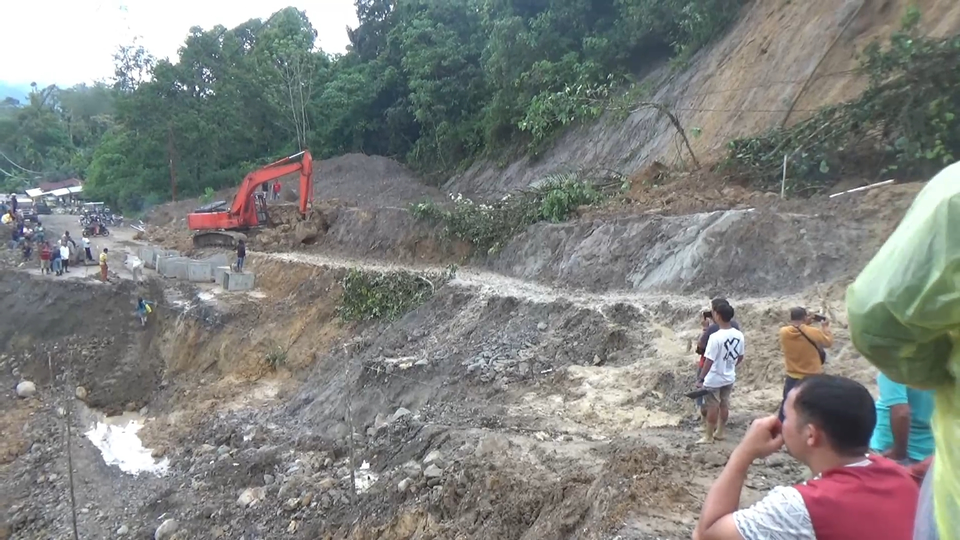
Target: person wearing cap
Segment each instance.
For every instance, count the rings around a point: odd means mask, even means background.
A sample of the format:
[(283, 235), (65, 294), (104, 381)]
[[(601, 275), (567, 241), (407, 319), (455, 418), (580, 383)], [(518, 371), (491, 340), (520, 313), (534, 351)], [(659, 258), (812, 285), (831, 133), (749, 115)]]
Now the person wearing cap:
[[(779, 330), (779, 340), (784, 359), (786, 375), (784, 380), (783, 397), (778, 417), (783, 421), (784, 415), (783, 405), (789, 392), (806, 376), (822, 374), (826, 358), (826, 351), (833, 343), (833, 336), (827, 319), (818, 315), (811, 315), (804, 307), (795, 307), (790, 309), (790, 323)], [(820, 329), (810, 325), (815, 319), (819, 322)]]

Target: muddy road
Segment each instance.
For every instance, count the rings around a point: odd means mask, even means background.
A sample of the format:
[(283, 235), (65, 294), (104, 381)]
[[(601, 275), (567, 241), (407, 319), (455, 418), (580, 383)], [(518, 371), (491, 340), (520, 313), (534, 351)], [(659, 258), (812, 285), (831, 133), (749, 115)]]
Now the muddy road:
[[(708, 488), (751, 419), (777, 410), (782, 367), (776, 336), (790, 306), (802, 305), (825, 311), (837, 324), (829, 371), (870, 384), (876, 372), (852, 347), (844, 326), (843, 284), (897, 220), (875, 206), (906, 207), (888, 193), (862, 196), (826, 217), (811, 213), (732, 212), (670, 217), (633, 216), (610, 224), (598, 219), (532, 227), (492, 261), (464, 266), (425, 303), (393, 322), (344, 323), (337, 316), (344, 276), (352, 267), (381, 272), (443, 270), (451, 262), (429, 228), (404, 229), (410, 218), (398, 212), (343, 208), (316, 244), (283, 249), (297, 232), (293, 223), (264, 249), (251, 248), (247, 265), (257, 278), (254, 292), (230, 293), (144, 273), (144, 282), (135, 284), (122, 261), (139, 247), (131, 228), (94, 241), (95, 251), (109, 246), (116, 281), (100, 284), (93, 264), (63, 277), (40, 277), (34, 267), (7, 268), (0, 278), (0, 479), (8, 488), (0, 499), (0, 538), (71, 538), (74, 509), (80, 538), (153, 538), (159, 527), (164, 538), (538, 539), (688, 539)], [(698, 315), (718, 290), (731, 299), (748, 342), (733, 398), (729, 440), (698, 447), (698, 414), (684, 393), (693, 388)], [(124, 472), (86, 437), (107, 414), (135, 415), (147, 460), (167, 460), (164, 474)], [(756, 500), (772, 486), (803, 480), (805, 472), (784, 453), (753, 466), (742, 503)], [(810, 286), (782, 287), (785, 258), (802, 257), (810, 264), (794, 268)], [(158, 305), (146, 328), (134, 321), (133, 300), (141, 294)], [(51, 234), (80, 230), (73, 216), (47, 217)], [(807, 236), (788, 253), (774, 254), (774, 247), (797, 235)], [(702, 264), (722, 252), (732, 275)], [(37, 387), (32, 397), (18, 397), (16, 387), (27, 379)], [(187, 239), (188, 231), (161, 230), (175, 243)], [(860, 250), (846, 250), (837, 244), (857, 240)]]

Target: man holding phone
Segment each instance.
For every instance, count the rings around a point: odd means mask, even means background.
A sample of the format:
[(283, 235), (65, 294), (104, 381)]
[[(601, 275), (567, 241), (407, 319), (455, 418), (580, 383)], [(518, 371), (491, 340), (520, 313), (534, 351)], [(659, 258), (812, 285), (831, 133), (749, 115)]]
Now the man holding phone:
[[(727, 299), (718, 297), (711, 300), (711, 309), (701, 312), (701, 318), (702, 332), (697, 345), (696, 352), (699, 356), (696, 372), (698, 376), (703, 367), (706, 360), (704, 356), (709, 339), (713, 334), (720, 330), (720, 326), (714, 319), (713, 312), (721, 305), (730, 305)], [(706, 426), (707, 409), (705, 403), (704, 397), (700, 396), (695, 399), (697, 407), (699, 408), (702, 422), (704, 422), (704, 430)], [(730, 327), (741, 330), (740, 326), (735, 319), (730, 322)]]
[(724, 429), (729, 413), (730, 396), (736, 379), (736, 368), (743, 361), (745, 349), (744, 335), (738, 330), (732, 327), (731, 322), (735, 313), (733, 307), (728, 304), (720, 304), (713, 312), (714, 318), (721, 329), (710, 336), (704, 355), (705, 362), (698, 376), (697, 387), (707, 391), (704, 397), (707, 411), (703, 436), (697, 443), (707, 444), (724, 438)]
[[(790, 308), (790, 323), (779, 330), (779, 339), (784, 358), (786, 372), (779, 417), (782, 422), (785, 414), (783, 405), (791, 389), (795, 387), (799, 381), (808, 376), (822, 374), (826, 358), (826, 349), (833, 345), (833, 339), (828, 320), (819, 314), (811, 314), (803, 307)], [(820, 328), (813, 327), (810, 322), (819, 322)]]

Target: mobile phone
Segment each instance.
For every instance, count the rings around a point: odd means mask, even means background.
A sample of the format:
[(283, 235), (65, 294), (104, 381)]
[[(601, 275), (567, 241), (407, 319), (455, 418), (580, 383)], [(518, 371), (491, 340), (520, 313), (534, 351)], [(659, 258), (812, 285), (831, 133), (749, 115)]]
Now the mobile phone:
[(712, 312), (710, 311), (703, 311), (702, 313), (702, 317), (705, 319), (712, 319)]
[(826, 317), (822, 315), (818, 314), (814, 314), (812, 319), (816, 322), (822, 322), (826, 320)]

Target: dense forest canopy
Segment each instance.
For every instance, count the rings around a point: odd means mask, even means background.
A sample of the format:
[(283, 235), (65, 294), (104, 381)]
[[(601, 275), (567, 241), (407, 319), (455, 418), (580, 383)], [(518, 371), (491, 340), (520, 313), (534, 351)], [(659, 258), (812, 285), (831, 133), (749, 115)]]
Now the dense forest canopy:
[(671, 57), (684, 59), (726, 29), (745, 0), (355, 0), (360, 25), (349, 31), (351, 46), (346, 54), (333, 56), (315, 48), (316, 32), (304, 13), (291, 6), (264, 20), (254, 19), (235, 27), (192, 28), (175, 59), (158, 61), (136, 44), (122, 48), (116, 55), (116, 76), (110, 85), (35, 88), (26, 104), (9, 100), (0, 105), (0, 166), (8, 190), (34, 182), (37, 176), (79, 175), (87, 179), (89, 195), (135, 210), (171, 197), (171, 168), (179, 195), (188, 196), (235, 184), (251, 166), (306, 147), (322, 158), (354, 151), (395, 157), (426, 174), (447, 174), (478, 156), (510, 147), (534, 149), (565, 126), (600, 114), (590, 98), (607, 95), (645, 68)]

